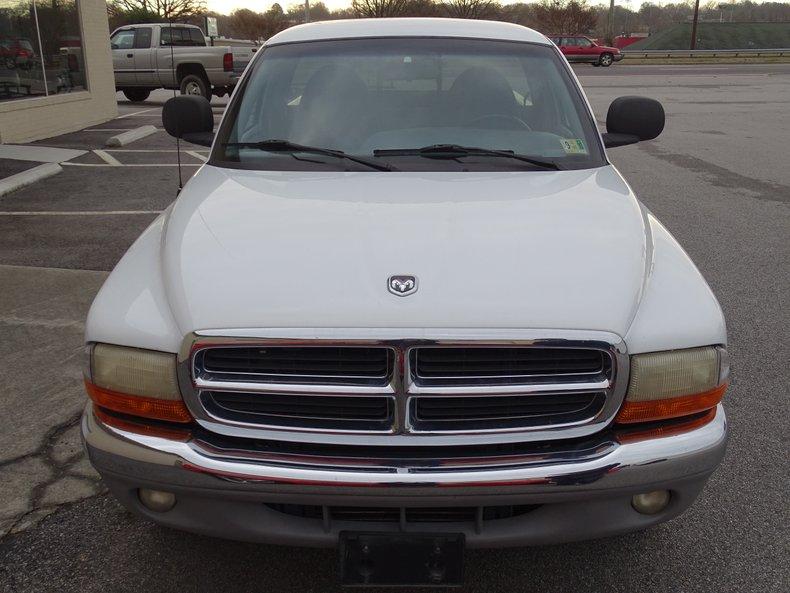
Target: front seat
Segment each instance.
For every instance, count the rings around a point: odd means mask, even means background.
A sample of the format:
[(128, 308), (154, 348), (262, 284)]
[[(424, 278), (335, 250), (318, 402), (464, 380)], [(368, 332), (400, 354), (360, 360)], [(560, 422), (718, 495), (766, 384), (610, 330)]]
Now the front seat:
[(469, 68), (461, 73), (454, 81), (448, 93), (448, 112), (452, 125), (468, 126), (474, 121), (486, 116), (494, 115), (515, 116), (517, 106), (512, 88), (503, 74), (494, 68), (478, 66)]
[(302, 144), (355, 152), (365, 138), (365, 119), (360, 116), (370, 109), (368, 89), (361, 77), (349, 67), (329, 65), (318, 70), (312, 75), (304, 89), (295, 118), (290, 140)]

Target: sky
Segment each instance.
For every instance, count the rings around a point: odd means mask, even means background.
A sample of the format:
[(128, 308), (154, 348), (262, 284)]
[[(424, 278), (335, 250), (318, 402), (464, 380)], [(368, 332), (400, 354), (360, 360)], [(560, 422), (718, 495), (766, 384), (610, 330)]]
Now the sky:
[[(258, 12), (265, 12), (276, 0), (207, 0), (209, 10), (227, 14), (238, 8), (248, 8)], [(323, 0), (325, 5), (331, 9), (344, 8), (350, 6), (352, 0)], [(618, 5), (623, 5), (636, 10), (643, 3), (642, 0), (615, 0)], [(280, 3), (286, 10), (291, 4), (302, 4), (303, 0), (299, 1), (295, 0), (281, 0)], [(588, 0), (590, 4), (608, 4), (608, 0)], [(501, 3), (508, 4), (517, 1), (531, 2), (536, 0), (505, 0)], [(673, 2), (679, 0), (652, 0), (658, 4)], [(790, 2), (790, 0), (773, 0), (780, 2)], [(701, 5), (706, 1), (702, 0)], [(319, 0), (310, 0), (316, 2)]]

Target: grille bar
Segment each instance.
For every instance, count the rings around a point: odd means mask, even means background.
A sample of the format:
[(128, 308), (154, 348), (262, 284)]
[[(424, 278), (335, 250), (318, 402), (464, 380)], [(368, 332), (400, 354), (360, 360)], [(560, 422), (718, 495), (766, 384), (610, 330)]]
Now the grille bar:
[(548, 394), (513, 395), (503, 396), (415, 397), (410, 408), (414, 431), (473, 430), (503, 429), (516, 427), (523, 428), (579, 423), (588, 420), (599, 413), (605, 402), (605, 395), (601, 393), (556, 393)]
[(329, 396), (262, 393), (220, 392), (204, 392), (201, 399), (206, 409), (216, 416), (237, 422), (287, 427), (326, 428), (334, 427), (355, 430), (388, 430), (391, 425), (394, 406), (392, 398), (385, 396)]
[(586, 409), (592, 402), (595, 394), (574, 394), (568, 395), (559, 394), (548, 396), (533, 395), (529, 396), (481, 397), (423, 397), (416, 400), (416, 416), (418, 420), (427, 420), (442, 421), (509, 418), (523, 418), (572, 413)]
[(492, 384), (501, 383), (516, 383), (547, 379), (567, 382), (587, 379), (605, 374), (608, 357), (602, 351), (591, 349), (562, 348), (462, 347), (442, 348), (434, 347), (413, 348), (410, 360), (415, 380), (429, 384), (441, 383), (450, 385), (468, 382)]
[(216, 347), (197, 352), (195, 359), (195, 374), (200, 377), (220, 380), (280, 383), (317, 383), (359, 385), (387, 385), (391, 373), (393, 356), (391, 349), (371, 347), (342, 347), (320, 346), (296, 347), (262, 346), (258, 347)]

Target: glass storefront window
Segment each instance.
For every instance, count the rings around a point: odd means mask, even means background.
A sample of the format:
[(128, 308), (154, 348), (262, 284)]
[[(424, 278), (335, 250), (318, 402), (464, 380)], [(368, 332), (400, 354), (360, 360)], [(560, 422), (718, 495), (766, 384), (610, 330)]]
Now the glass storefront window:
[(84, 61), (78, 11), (76, 0), (0, 0), (0, 101), (17, 100), (31, 97), (52, 95), (86, 89)]

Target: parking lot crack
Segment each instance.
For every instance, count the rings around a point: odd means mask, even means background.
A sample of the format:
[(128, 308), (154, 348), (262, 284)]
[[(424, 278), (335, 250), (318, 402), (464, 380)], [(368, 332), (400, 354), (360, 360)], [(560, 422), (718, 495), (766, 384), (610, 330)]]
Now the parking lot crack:
[(25, 492), (12, 493), (9, 508), (25, 509), (15, 516), (5, 517), (8, 522), (0, 536), (0, 541), (9, 534), (20, 531), (20, 525), (32, 525), (61, 506), (102, 493), (104, 489), (97, 476), (71, 471), (84, 457), (79, 440), (78, 431), (81, 413), (77, 413), (50, 429), (34, 451), (2, 462), (0, 467), (10, 475), (21, 474), (24, 480), (34, 482)]

